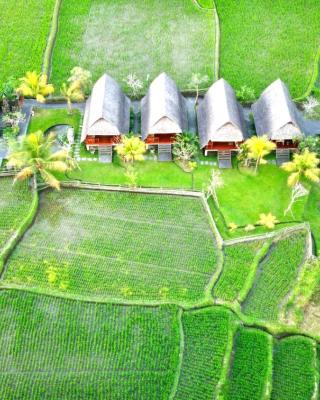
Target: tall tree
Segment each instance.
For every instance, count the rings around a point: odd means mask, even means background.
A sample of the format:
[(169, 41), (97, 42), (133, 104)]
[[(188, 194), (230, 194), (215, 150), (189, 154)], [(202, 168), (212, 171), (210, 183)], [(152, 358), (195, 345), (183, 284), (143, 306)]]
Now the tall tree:
[(73, 84), (76, 81), (81, 88), (84, 94), (88, 94), (90, 90), (92, 85), (92, 77), (91, 72), (82, 68), (78, 66), (72, 69), (69, 77), (68, 80), (69, 85)]
[(72, 114), (72, 102), (76, 102), (85, 100), (85, 95), (82, 87), (80, 81), (73, 81), (73, 82), (68, 85), (69, 84), (63, 83), (63, 84), (61, 88), (61, 94), (65, 99), (67, 101), (68, 111), (69, 114)]
[(47, 75), (43, 74), (39, 74), (34, 71), (32, 72), (28, 71), (24, 77), (20, 79), (21, 83), (19, 87), (17, 88), (17, 92), (22, 94), (23, 96), (33, 98), (42, 103), (44, 103), (47, 96), (54, 93), (54, 86), (47, 83)]
[(196, 92), (196, 94), (194, 106), (196, 107), (198, 104), (199, 95), (200, 87), (203, 84), (208, 82), (209, 81), (209, 77), (206, 75), (202, 75), (199, 73), (193, 73), (190, 80), (189, 84), (189, 88), (195, 90)]
[(60, 172), (64, 173), (73, 169), (76, 167), (76, 163), (67, 150), (64, 149), (54, 152), (53, 148), (56, 139), (55, 135), (51, 133), (47, 136), (44, 135), (42, 131), (38, 131), (25, 136), (21, 141), (15, 141), (11, 142), (9, 147), (8, 164), (9, 167), (13, 167), (19, 170), (14, 180), (24, 180), (34, 176), (34, 182), (37, 183), (37, 176), (41, 176), (44, 182), (56, 189), (60, 190), (60, 182), (53, 174), (53, 172)]
[(267, 163), (266, 162), (265, 158), (271, 151), (275, 150), (276, 146), (272, 141), (270, 141), (266, 135), (259, 137), (253, 136), (245, 141), (245, 145), (247, 148), (248, 153), (247, 158), (255, 160), (255, 172), (257, 172), (259, 165)]

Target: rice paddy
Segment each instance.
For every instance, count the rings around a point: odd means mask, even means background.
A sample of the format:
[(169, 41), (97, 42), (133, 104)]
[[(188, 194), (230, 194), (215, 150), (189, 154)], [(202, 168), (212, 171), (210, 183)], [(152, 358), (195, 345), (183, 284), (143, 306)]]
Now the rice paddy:
[[(192, 75), (196, 72), (208, 76), (209, 80), (213, 81), (214, 55), (214, 40), (215, 36), (213, 12), (198, 8), (195, 2), (188, 0), (164, 0), (160, 2), (155, 0), (144, 1), (140, 0), (135, 1), (121, 0), (116, 1), (84, 0), (80, 3), (75, 0), (63, 1), (60, 13), (60, 26), (53, 57), (52, 79), (55, 84), (60, 85), (68, 76), (71, 69), (78, 64), (92, 72), (94, 82), (106, 71), (121, 83), (126, 90), (124, 79), (130, 74), (135, 74), (144, 84), (144, 92), (148, 83), (164, 70), (175, 79), (180, 89), (187, 89)], [(202, 86), (207, 87), (208, 83)]]
[(112, 193), (97, 191), (71, 190), (61, 192), (48, 192), (42, 196), (38, 215), (34, 224), (12, 254), (6, 268), (3, 285), (13, 287), (21, 287), (39, 292), (48, 291), (52, 293), (75, 298), (105, 301), (109, 299), (121, 301), (168, 301), (188, 303), (204, 299), (206, 287), (216, 269), (217, 253), (213, 234), (207, 216), (200, 199), (180, 196), (152, 195), (143, 195), (131, 193)]
[(320, 31), (318, 22), (320, 17), (320, 8), (317, 0), (308, 0), (304, 2), (297, 0), (288, 1), (284, 0), (274, 2), (243, 0), (216, 0), (220, 21), (221, 33), (220, 70), (222, 76), (226, 79), (238, 90), (245, 85), (254, 90), (256, 97), (273, 81), (280, 77), (288, 85), (294, 98), (304, 96), (312, 79), (316, 56), (319, 46)]
[(0, 0), (1, 19), (0, 30), (0, 61), (1, 65), (0, 80), (0, 85), (5, 82), (11, 77), (18, 78), (24, 76), (25, 72), (29, 70), (35, 70), (40, 71), (42, 63), (44, 50), (45, 50), (47, 37), (49, 33), (53, 10), (55, 1), (51, 0), (40, 1), (34, 0), (20, 0), (14, 1)]

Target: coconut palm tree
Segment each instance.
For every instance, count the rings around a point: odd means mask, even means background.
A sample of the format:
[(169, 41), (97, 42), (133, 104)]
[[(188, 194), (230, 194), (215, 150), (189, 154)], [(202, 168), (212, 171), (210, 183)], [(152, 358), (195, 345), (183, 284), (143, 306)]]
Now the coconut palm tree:
[(30, 72), (29, 70), (24, 77), (20, 79), (21, 83), (19, 87), (17, 88), (17, 92), (21, 94), (26, 97), (33, 98), (42, 103), (45, 103), (45, 98), (54, 92), (54, 86), (47, 83), (47, 75), (43, 74), (39, 74), (34, 71)]
[(115, 149), (119, 156), (127, 163), (134, 163), (134, 161), (140, 161), (145, 160), (143, 156), (146, 151), (146, 145), (144, 141), (137, 137), (133, 136), (123, 136), (121, 143), (116, 146)]
[(282, 164), (281, 168), (290, 173), (288, 180), (288, 186), (292, 187), (296, 186), (300, 182), (303, 177), (312, 182), (319, 183), (320, 181), (320, 169), (319, 167), (320, 161), (315, 153), (309, 151), (309, 149), (305, 149), (301, 154), (295, 153), (292, 161)]
[(83, 101), (85, 97), (82, 86), (80, 81), (73, 81), (68, 85), (64, 82), (61, 89), (61, 92), (62, 96), (66, 99), (68, 107), (68, 113), (72, 115), (72, 102), (77, 101)]
[(319, 167), (320, 161), (315, 152), (310, 152), (309, 149), (305, 149), (302, 153), (295, 153), (292, 161), (283, 164), (281, 168), (290, 174), (287, 181), (288, 186), (292, 188), (292, 192), (291, 199), (287, 208), (284, 212), (284, 216), (291, 210), (294, 203), (301, 197), (305, 196), (307, 192), (301, 184), (302, 177), (314, 183), (320, 183), (320, 169)]
[(37, 183), (37, 176), (41, 176), (44, 182), (48, 184), (55, 189), (60, 190), (60, 182), (53, 174), (53, 172), (57, 172), (64, 173), (73, 169), (76, 167), (76, 163), (67, 150), (63, 149), (54, 152), (53, 147), (56, 139), (55, 135), (51, 133), (46, 137), (41, 130), (26, 136), (20, 141), (11, 142), (9, 146), (8, 166), (19, 170), (14, 181), (21, 180), (19, 181), (34, 177), (35, 186)]
[(248, 154), (248, 158), (256, 161), (255, 167), (255, 171), (256, 173), (260, 164), (265, 164), (266, 162), (267, 161), (263, 158), (266, 156), (272, 151), (276, 149), (276, 145), (265, 135), (260, 137), (254, 136), (253, 136), (245, 141), (245, 145), (247, 146)]

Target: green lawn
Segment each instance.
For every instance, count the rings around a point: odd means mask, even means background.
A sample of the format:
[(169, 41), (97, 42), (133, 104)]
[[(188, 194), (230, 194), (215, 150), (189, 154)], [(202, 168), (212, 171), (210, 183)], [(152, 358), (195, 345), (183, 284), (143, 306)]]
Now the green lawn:
[(42, 64), (42, 60), (48, 34), (49, 34), (50, 26), (55, 0), (47, 0), (39, 2), (38, 0), (20, 0), (14, 1), (0, 0), (1, 19), (0, 28), (0, 61), (1, 67), (0, 80), (0, 84), (4, 82), (10, 77), (20, 78), (29, 70), (35, 70), (40, 72)]
[(186, 304), (203, 300), (205, 296), (205, 288), (216, 268), (217, 252), (209, 221), (200, 199), (180, 196), (154, 195), (143, 195), (131, 193), (119, 193), (65, 189), (61, 192), (49, 192), (42, 195), (38, 214), (35, 223), (11, 255), (2, 285), (29, 289), (34, 291), (105, 302), (109, 300), (124, 302), (162, 301)]
[(293, 96), (298, 97), (304, 94), (312, 77), (316, 53), (319, 47), (320, 33), (319, 27), (320, 9), (318, 0), (293, 0), (289, 1), (285, 0), (272, 1), (264, 0), (216, 0), (220, 21), (221, 31), (220, 74), (233, 85), (235, 89), (239, 89), (242, 85), (246, 85), (255, 90), (256, 97), (260, 95), (261, 91), (275, 79), (281, 78), (288, 84)]
[(22, 221), (29, 213), (32, 201), (32, 194), (28, 186), (25, 182), (21, 183), (16, 183), (13, 187), (13, 180), (12, 176), (7, 178), (0, 178), (0, 250), (7, 240), (11, 237)]
[(132, 0), (84, 0), (80, 2), (76, 0), (63, 1), (60, 14), (59, 30), (53, 57), (53, 67), (52, 76), (53, 82), (59, 86), (68, 76), (72, 68), (78, 65), (91, 71), (93, 75), (93, 81), (97, 80), (103, 73), (108, 72), (124, 86), (123, 80), (130, 73), (134, 73), (147, 84), (146, 79), (153, 80), (159, 73), (164, 71), (171, 75), (182, 89), (187, 89), (192, 73), (197, 72), (208, 75), (213, 81), (214, 47), (214, 23), (213, 12), (199, 9), (192, 0), (164, 0), (160, 2), (156, 0)]
[(31, 120), (28, 129), (29, 132), (35, 132), (38, 130), (45, 132), (56, 125), (69, 125), (73, 127), (76, 133), (79, 129), (80, 120), (81, 116), (79, 110), (75, 109), (71, 115), (67, 113), (69, 112), (65, 108), (61, 109), (48, 109), (34, 108), (34, 115)]
[(1, 345), (0, 364), (0, 386), (1, 398), (7, 400), (24, 399), (28, 400), (57, 399), (75, 400), (79, 399), (138, 400), (156, 400), (168, 398), (172, 387), (178, 362), (179, 350), (179, 330), (176, 308), (168, 306), (158, 307), (130, 307), (70, 301), (18, 291), (0, 291), (0, 341)]

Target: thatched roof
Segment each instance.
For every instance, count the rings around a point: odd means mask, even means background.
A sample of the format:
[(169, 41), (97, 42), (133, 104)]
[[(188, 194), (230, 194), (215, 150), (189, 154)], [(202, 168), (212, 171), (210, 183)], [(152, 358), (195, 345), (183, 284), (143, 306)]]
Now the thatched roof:
[(104, 74), (95, 84), (93, 88), (92, 93), (87, 102), (85, 111), (81, 141), (84, 141), (87, 135), (105, 135), (103, 136), (124, 134), (128, 133), (130, 121), (130, 100), (125, 96), (117, 82), (107, 74)]
[(244, 140), (246, 135), (246, 131), (242, 107), (238, 102), (233, 89), (225, 79), (220, 79), (211, 86), (200, 104), (198, 108), (197, 114), (200, 143), (201, 148), (205, 147), (210, 141), (219, 142), (240, 142)]
[(288, 89), (284, 83), (279, 79), (278, 79), (265, 89), (257, 102), (252, 105), (252, 110), (256, 128), (257, 136), (268, 135), (271, 140), (288, 140), (293, 139), (302, 135), (300, 117), (297, 108), (292, 100)]
[(162, 73), (152, 82), (146, 95), (141, 102), (142, 135), (143, 141), (150, 134), (180, 133), (187, 130), (188, 125), (187, 118), (187, 111), (184, 97), (180, 93), (174, 81), (166, 74)]

